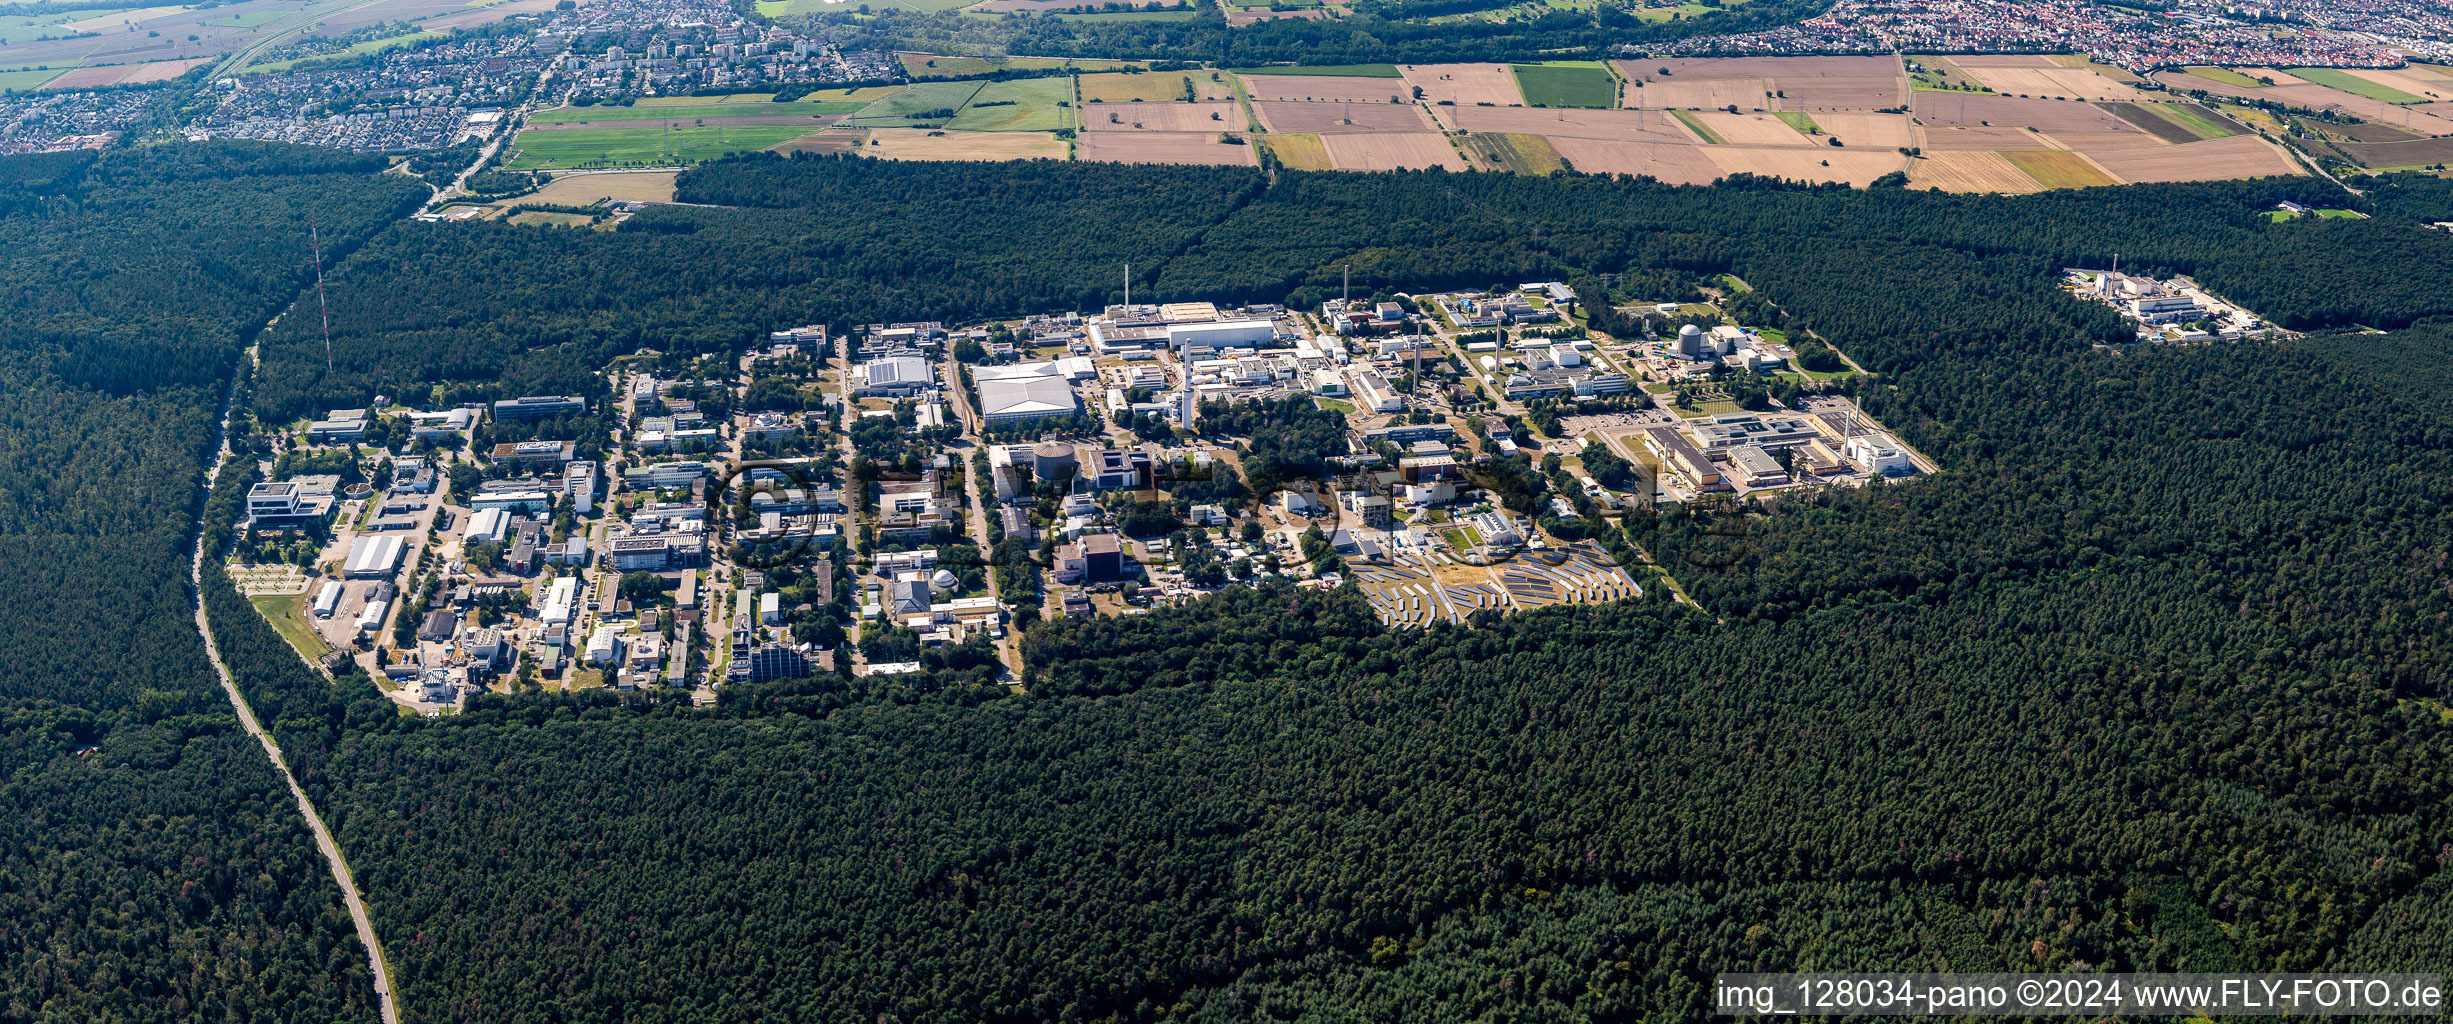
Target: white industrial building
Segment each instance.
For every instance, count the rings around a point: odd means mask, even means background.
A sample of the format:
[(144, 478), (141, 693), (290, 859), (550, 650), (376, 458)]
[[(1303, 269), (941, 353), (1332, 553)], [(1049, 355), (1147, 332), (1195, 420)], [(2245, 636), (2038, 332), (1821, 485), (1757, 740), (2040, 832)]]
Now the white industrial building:
[(1260, 319), (1239, 319), (1191, 323), (1169, 324), (1166, 329), (1169, 345), (1176, 348), (1203, 347), (1218, 349), (1233, 347), (1255, 347), (1267, 344), (1275, 338), (1275, 328), (1271, 320)]
[(1868, 472), (1889, 475), (1905, 474), (1912, 471), (1913, 466), (1906, 452), (1889, 436), (1879, 433), (1870, 433), (1848, 438), (1843, 445), (1843, 456)]
[(926, 359), (916, 356), (895, 355), (878, 358), (862, 365), (862, 382), (858, 390), (860, 394), (908, 397), (934, 385), (933, 370)]
[(578, 579), (573, 576), (565, 576), (554, 579), (547, 589), (546, 595), (541, 607), (541, 621), (547, 625), (566, 625), (574, 621)]
[(1019, 422), (1044, 418), (1073, 415), (1078, 409), (1074, 393), (1063, 378), (1048, 376), (978, 382), (982, 418), (989, 424)]
[(405, 548), (402, 539), (397, 536), (360, 537), (352, 541), (349, 556), (345, 564), (343, 576), (351, 578), (377, 578), (390, 576), (399, 565)]
[(510, 526), (510, 513), (503, 509), (491, 508), (478, 511), (471, 516), (464, 537), (464, 542), (474, 542), (483, 541), (500, 543), (507, 537)]
[(317, 618), (329, 618), (334, 615), (345, 594), (345, 584), (339, 581), (329, 581), (318, 592), (313, 603), (313, 612)]
[(390, 600), (377, 599), (369, 601), (356, 622), (356, 628), (361, 632), (370, 632), (379, 630), (388, 613), (390, 606)]

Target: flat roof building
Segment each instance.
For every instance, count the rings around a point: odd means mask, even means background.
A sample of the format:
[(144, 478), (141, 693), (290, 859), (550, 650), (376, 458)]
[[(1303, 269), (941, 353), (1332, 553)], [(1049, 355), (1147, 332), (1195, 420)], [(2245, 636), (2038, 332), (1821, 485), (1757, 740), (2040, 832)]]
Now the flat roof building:
[(1073, 391), (1062, 378), (1051, 376), (977, 382), (983, 419), (990, 424), (1021, 422), (1038, 419), (1074, 415), (1078, 407)]

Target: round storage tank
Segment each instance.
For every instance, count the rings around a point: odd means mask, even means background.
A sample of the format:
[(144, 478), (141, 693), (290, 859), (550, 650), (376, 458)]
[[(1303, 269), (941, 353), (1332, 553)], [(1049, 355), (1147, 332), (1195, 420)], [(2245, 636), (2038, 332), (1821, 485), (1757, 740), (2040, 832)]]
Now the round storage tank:
[(1057, 481), (1070, 478), (1076, 466), (1075, 453), (1071, 445), (1055, 442), (1043, 442), (1032, 448), (1032, 468), (1034, 476), (1040, 481)]

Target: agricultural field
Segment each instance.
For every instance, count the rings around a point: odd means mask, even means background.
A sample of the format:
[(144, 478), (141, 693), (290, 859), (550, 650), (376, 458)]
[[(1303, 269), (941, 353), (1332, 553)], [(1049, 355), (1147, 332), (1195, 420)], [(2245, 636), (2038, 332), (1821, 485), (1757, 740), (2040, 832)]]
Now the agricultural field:
[(812, 125), (713, 125), (704, 127), (551, 128), (523, 130), (514, 141), (507, 169), (518, 170), (629, 166), (666, 166), (701, 162), (731, 154), (766, 149), (812, 132)]
[(1707, 156), (1708, 147), (1689, 143), (1665, 143), (1570, 137), (1555, 137), (1548, 139), (1561, 159), (1581, 173), (1644, 175), (1675, 184), (1706, 184), (1725, 176), (1719, 165)]
[(639, 171), (635, 172), (585, 172), (555, 175), (554, 180), (536, 192), (504, 201), (502, 205), (515, 208), (526, 206), (587, 206), (604, 200), (659, 202), (671, 202), (675, 195), (677, 171)]
[(1320, 136), (1315, 134), (1269, 134), (1258, 138), (1282, 167), (1299, 170), (1332, 170), (1334, 167)]
[(2211, 180), (2301, 173), (2296, 163), (2270, 143), (2254, 136), (2239, 136), (2158, 148), (2094, 153), (2088, 154), (2107, 171), (2128, 182), (2167, 182)]
[(1406, 65), (1400, 69), (1409, 86), (1420, 90), (1422, 100), (1433, 104), (1514, 106), (1523, 105), (1525, 100), (1509, 64)]
[(1081, 111), (1080, 128), (1086, 133), (1107, 133), (1128, 131), (1183, 132), (1206, 132), (1239, 131), (1246, 127), (1240, 108), (1232, 102), (1207, 102), (1203, 103), (1104, 103), (1087, 106)]
[(1774, 116), (1791, 128), (1801, 133), (1812, 134), (1820, 134), (1822, 129), (1806, 112), (1775, 112)]
[(1478, 169), (1527, 174), (1549, 174), (1563, 169), (1561, 154), (1551, 140), (1539, 135), (1500, 133), (1466, 133), (1456, 140), (1471, 163)]
[(2256, 79), (2229, 69), (2207, 66), (2190, 66), (2182, 69), (2187, 73), (2196, 77), (2242, 88), (2257, 88), (2265, 84)]
[(1354, 134), (1334, 134), (1321, 136), (1334, 168), (1342, 170), (1369, 171), (1440, 168), (1459, 171), (1471, 169), (1441, 132), (1419, 132)]
[(1976, 151), (1955, 151), (1951, 152), (1928, 152), (1910, 163), (1908, 170), (1911, 187), (1936, 189), (1949, 192), (2018, 194), (2039, 191), (2043, 187), (2000, 152)]
[(2295, 68), (2290, 71), (2296, 77), (2311, 83), (2391, 104), (2409, 104), (2427, 102), (2427, 98), (2373, 77), (2348, 70), (2331, 68)]
[[(1019, 71), (1067, 70), (1077, 73), (1098, 73), (1146, 67), (1148, 62), (1081, 58), (952, 56), (905, 52), (896, 55), (908, 75), (916, 79), (963, 77), (985, 75), (1004, 70)], [(907, 6), (911, 3), (934, 6), (937, 11), (968, 6), (970, 0), (891, 0)]]
[(0, 91), (11, 92), (31, 91), (58, 77), (66, 72), (56, 69), (35, 69), (0, 72)]
[(1514, 64), (1511, 69), (1528, 106), (1539, 107), (1610, 108), (1618, 106), (1618, 83), (1608, 69), (1597, 62), (1561, 62), (1535, 64)]
[(988, 82), (919, 82), (904, 90), (869, 103), (845, 119), (844, 124), (859, 127), (940, 127), (967, 106)]
[(832, 115), (851, 115), (869, 104), (853, 101), (802, 102), (784, 103), (704, 103), (665, 105), (562, 107), (534, 112), (528, 121), (532, 126), (634, 122), (680, 122), (724, 120), (739, 123), (782, 123), (786, 121), (806, 121)]
[(1436, 128), (1419, 106), (1408, 103), (1334, 103), (1263, 102), (1252, 104), (1255, 111), (1269, 131), (1291, 133), (1340, 133), (1426, 131)]
[(1260, 75), (1243, 77), (1244, 90), (1256, 101), (1387, 103), (1410, 101), (1411, 88), (1402, 78), (1370, 76)]
[(991, 131), (1052, 131), (1074, 128), (1073, 87), (1070, 78), (1036, 78), (989, 83), (982, 87), (945, 127), (960, 130)]
[(870, 131), (867, 143), (860, 151), (863, 155), (887, 159), (975, 161), (996, 161), (1026, 159), (1067, 159), (1067, 144), (1052, 133), (1013, 131), (989, 132), (937, 131), (919, 129), (879, 128)]
[(2005, 56), (1962, 56), (1954, 61), (1978, 81), (1995, 92), (2007, 96), (2063, 100), (2127, 102), (2142, 99), (2142, 94), (2133, 86), (2112, 80), (2090, 69), (2061, 66), (2043, 57)]
[(1680, 120), (1695, 128), (1717, 144), (1775, 146), (1810, 146), (1819, 144), (1770, 114), (1731, 114), (1724, 111), (1678, 112)]
[(2119, 184), (2119, 181), (2078, 153), (2057, 150), (2007, 152), (2002, 155), (2045, 188), (2070, 188)]
[(1193, 100), (1232, 100), (1235, 93), (1224, 72), (1194, 71), (1155, 73), (1108, 73), (1077, 76), (1076, 81), (1082, 103), (1176, 102), (1185, 100), (1189, 91)]
[(1077, 138), (1076, 159), (1105, 162), (1250, 166), (1257, 163), (1256, 148), (1248, 137), (1236, 136), (1241, 142), (1227, 142), (1223, 133), (1147, 133), (1087, 132)]
[(1631, 78), (1620, 96), (1620, 104), (1630, 108), (1653, 109), (1720, 109), (1734, 104), (1745, 110), (1761, 109), (1768, 103), (1769, 87), (1763, 78), (1742, 78), (1694, 80), (1656, 78)]

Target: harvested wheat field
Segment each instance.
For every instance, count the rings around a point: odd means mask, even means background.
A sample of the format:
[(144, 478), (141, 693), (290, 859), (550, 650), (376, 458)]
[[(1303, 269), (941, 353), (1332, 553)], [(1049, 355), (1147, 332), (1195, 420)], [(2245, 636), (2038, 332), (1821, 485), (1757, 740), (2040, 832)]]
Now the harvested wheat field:
[[(1886, 77), (1905, 74), (1900, 61), (1893, 56), (1801, 56), (1797, 57), (1741, 57), (1620, 60), (1612, 62), (1626, 78)], [(1665, 68), (1671, 72), (1667, 77), (1658, 73)]]
[(1972, 151), (1932, 152), (1909, 163), (1910, 186), (1962, 193), (2024, 193), (2040, 191), (2042, 186), (1999, 153)]
[[(1076, 79), (1082, 103), (1176, 102), (1184, 100), (1188, 83), (1199, 100), (1233, 100), (1233, 87), (1224, 72), (1192, 71), (1191, 72), (1105, 73), (1079, 75)], [(1213, 72), (1219, 76), (1215, 81), (1211, 77)]]
[(1728, 145), (1793, 146), (1811, 146), (1824, 144), (1808, 137), (1769, 114), (1730, 114), (1724, 111), (1686, 112), (1683, 117), (1692, 119)]
[(855, 153), (865, 146), (869, 136), (869, 129), (837, 128), (807, 135), (770, 147), (770, 151), (787, 154), (798, 152), (825, 154)]
[(1646, 141), (1694, 144), (1702, 141), (1670, 114), (1655, 111), (1598, 109), (1461, 107), (1449, 111), (1459, 127), (1466, 130), (1545, 135), (1552, 138), (1571, 137), (1633, 142)]
[(2082, 103), (1972, 94), (1918, 92), (1913, 97), (1914, 116), (1929, 126), (1955, 126), (2035, 127), (2047, 131), (2100, 132), (2134, 130), (2108, 113)]
[(1322, 135), (1321, 139), (1335, 169), (1359, 171), (1442, 168), (1459, 171), (1470, 169), (1443, 134), (1436, 132), (1407, 132), (1364, 134), (1353, 133)]
[(1255, 100), (1322, 101), (1387, 103), (1394, 99), (1403, 103), (1411, 94), (1411, 87), (1404, 79), (1351, 77), (1281, 75), (1241, 75), (1247, 93)]
[(1525, 103), (1515, 77), (1508, 64), (1441, 64), (1437, 65), (1399, 65), (1408, 86), (1422, 90), (1422, 100), (1434, 104), (1447, 102), (1460, 107), (1486, 103), (1501, 106), (1517, 106)]
[(1725, 174), (1744, 173), (1795, 180), (1844, 182), (1861, 187), (1886, 174), (1902, 170), (1908, 160), (1896, 152), (1856, 152), (1828, 147), (1813, 149), (1798, 147), (1746, 147), (1730, 145), (1701, 147), (1703, 154)]
[(1906, 107), (1908, 91), (1904, 75), (1887, 78), (1867, 78), (1844, 77), (1806, 78), (1784, 77), (1771, 80), (1771, 85), (1776, 94), (1772, 101), (1779, 110), (1818, 112), (1826, 110), (1868, 111)]
[(1821, 112), (1813, 115), (1814, 122), (1826, 135), (1842, 140), (1848, 147), (1864, 149), (1894, 149), (1914, 145), (1909, 120), (1905, 115), (1844, 112)]
[(503, 205), (514, 207), (541, 205), (584, 206), (605, 200), (659, 202), (671, 202), (675, 196), (677, 171), (626, 171), (622, 172), (574, 172), (555, 176), (552, 182), (535, 192), (506, 201)]
[(1000, 132), (936, 131), (902, 128), (871, 129), (870, 144), (860, 150), (864, 155), (888, 159), (922, 160), (993, 161), (1025, 159), (1067, 159), (1067, 145), (1050, 132)]
[(2366, 120), (2384, 123), (2430, 135), (2453, 134), (2453, 120), (2319, 85), (2277, 86), (2254, 91), (2259, 98), (2276, 100), (2291, 106), (2319, 109), (2333, 108), (2347, 112)]
[(1261, 102), (1253, 105), (1263, 124), (1273, 133), (1355, 133), (1429, 131), (1437, 128), (1422, 112), (1421, 108), (1411, 103), (1307, 102)]
[(134, 70), (134, 65), (107, 65), (73, 69), (44, 83), (38, 91), (49, 92), (96, 88), (113, 84)]
[(2233, 137), (2146, 150), (2091, 152), (2087, 154), (2105, 169), (2129, 182), (2167, 182), (2213, 180), (2276, 175), (2296, 175), (2302, 172), (2298, 164), (2265, 140), (2252, 136)]
[(2122, 182), (2082, 154), (2061, 150), (2012, 152), (2003, 154), (2005, 158), (2025, 172), (2045, 188), (2064, 188), (2115, 185)]
[(2142, 98), (2142, 94), (2132, 86), (2109, 79), (2088, 70), (2062, 67), (2020, 68), (1979, 66), (1968, 69), (1983, 84), (2004, 95), (2070, 100), (2132, 102)]
[(1964, 54), (1949, 58), (1959, 66), (1966, 69), (1993, 68), (2049, 68), (2059, 66), (2048, 55), (2036, 54)]
[(1083, 134), (1077, 138), (1077, 158), (1086, 161), (1123, 163), (1224, 165), (1251, 166), (1257, 163), (1254, 145), (1225, 143), (1217, 133), (1096, 132)]
[(1925, 128), (1922, 148), (1928, 151), (1965, 151), (2038, 150), (2055, 148), (2042, 134), (2018, 127), (1947, 126)]
[(2171, 145), (2165, 140), (2144, 132), (2054, 132), (2045, 134), (2062, 148), (2092, 153), (2106, 151), (2156, 149)]
[(1169, 132), (1201, 132), (1241, 131), (1249, 128), (1238, 105), (1232, 102), (1176, 103), (1113, 103), (1085, 104), (1080, 111), (1080, 124), (1083, 134), (1138, 131)]
[(1705, 79), (1666, 79), (1657, 77), (1647, 80), (1631, 80), (1622, 92), (1621, 107), (1661, 110), (1666, 109), (1715, 109), (1733, 105), (1748, 110), (1766, 107), (1768, 93), (1764, 79), (1754, 78)]
[(1705, 156), (1704, 147), (1691, 144), (1648, 142), (1628, 142), (1589, 138), (1553, 137), (1549, 141), (1558, 154), (1580, 173), (1647, 175), (1671, 184), (1707, 184), (1725, 175), (1718, 165)]
[(208, 58), (155, 61), (138, 65), (115, 83), (121, 85), (147, 84), (172, 80), (192, 69), (213, 62)]

